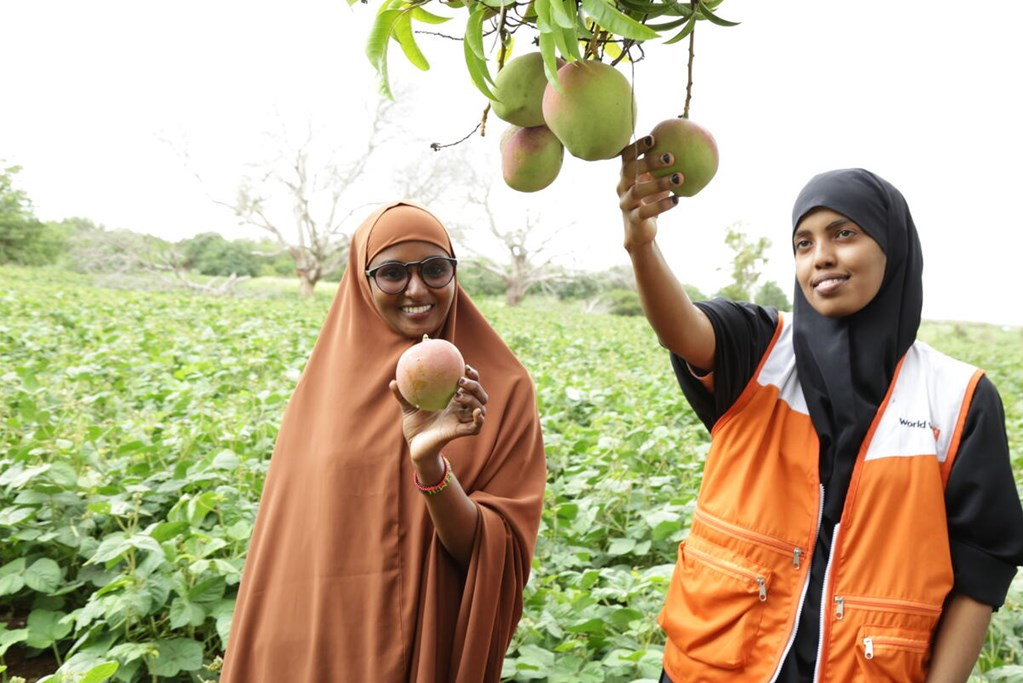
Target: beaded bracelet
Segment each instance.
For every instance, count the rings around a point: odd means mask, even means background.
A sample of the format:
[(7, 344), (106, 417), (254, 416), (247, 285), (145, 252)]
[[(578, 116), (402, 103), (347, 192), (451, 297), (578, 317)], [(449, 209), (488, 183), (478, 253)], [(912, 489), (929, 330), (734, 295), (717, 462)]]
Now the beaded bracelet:
[(435, 485), (427, 487), (422, 485), (418, 478), (418, 474), (414, 472), (413, 480), (416, 487), (420, 492), (426, 495), (431, 496), (438, 494), (448, 487), (452, 478), (453, 474), (450, 463), (447, 458), (442, 455), (445, 469), (440, 482)]

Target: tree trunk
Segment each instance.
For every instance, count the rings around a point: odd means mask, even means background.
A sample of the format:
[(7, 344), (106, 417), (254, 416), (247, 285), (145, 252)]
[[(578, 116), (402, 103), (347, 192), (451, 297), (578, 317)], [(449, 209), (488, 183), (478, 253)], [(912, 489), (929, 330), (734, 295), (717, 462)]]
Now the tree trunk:
[(511, 307), (515, 307), (519, 305), (524, 298), (525, 292), (520, 282), (511, 282), (506, 290), (506, 306)]
[(304, 273), (299, 273), (300, 287), (300, 297), (306, 298), (314, 296), (316, 281), (307, 277)]

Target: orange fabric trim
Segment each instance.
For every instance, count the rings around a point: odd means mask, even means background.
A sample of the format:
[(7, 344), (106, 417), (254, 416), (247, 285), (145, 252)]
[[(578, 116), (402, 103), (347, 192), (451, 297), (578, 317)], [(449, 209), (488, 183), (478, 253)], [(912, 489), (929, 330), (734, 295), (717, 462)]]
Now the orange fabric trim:
[(960, 445), (962, 433), (964, 429), (966, 419), (977, 385), (984, 374), (984, 370), (978, 369), (972, 376), (961, 405), (954, 432), (949, 444), (948, 453), (941, 469), (943, 487), (947, 486), (947, 482)]
[(885, 395), (861, 444), (850, 480), (843, 509), (842, 520), (845, 525), (846, 516), (853, 508), (852, 503), (855, 499), (862, 470), (862, 465), (867, 451), (883, 416), (887, 410), (896, 382), (900, 375), (907, 354), (904, 354), (897, 364)]

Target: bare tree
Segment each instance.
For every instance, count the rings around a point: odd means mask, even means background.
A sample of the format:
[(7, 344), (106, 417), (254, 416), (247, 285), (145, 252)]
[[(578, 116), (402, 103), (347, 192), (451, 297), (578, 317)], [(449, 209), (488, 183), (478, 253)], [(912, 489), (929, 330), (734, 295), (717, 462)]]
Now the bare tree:
[(322, 164), (317, 161), (318, 142), (310, 129), (301, 144), (291, 147), (283, 134), (276, 137), (277, 146), (281, 151), (278, 158), (261, 166), (260, 176), (243, 178), (234, 202), (214, 201), (231, 209), (243, 224), (255, 227), (270, 234), (279, 248), (278, 253), (287, 253), (293, 258), (302, 296), (311, 296), (322, 278), (337, 271), (346, 259), (350, 236), (345, 232), (349, 219), (368, 204), (356, 200), (358, 184), (374, 154), (385, 142), (394, 102), (381, 97), (371, 118), (371, 127), (359, 151), (347, 154), (344, 162), (338, 162), (333, 151)]
[(474, 183), (473, 187), (484, 188), (482, 192), (471, 192), (468, 199), (479, 208), (488, 231), (503, 247), (509, 259), (499, 263), (487, 258), (471, 245), (466, 247), (479, 257), (478, 266), (499, 277), (504, 284), (506, 305), (513, 307), (519, 305), (530, 290), (563, 277), (563, 272), (549, 268), (553, 257), (548, 248), (554, 233), (543, 236), (539, 230), (540, 222), (537, 216), (526, 211), (522, 222), (498, 217), (492, 198), (492, 187), (488, 184)]

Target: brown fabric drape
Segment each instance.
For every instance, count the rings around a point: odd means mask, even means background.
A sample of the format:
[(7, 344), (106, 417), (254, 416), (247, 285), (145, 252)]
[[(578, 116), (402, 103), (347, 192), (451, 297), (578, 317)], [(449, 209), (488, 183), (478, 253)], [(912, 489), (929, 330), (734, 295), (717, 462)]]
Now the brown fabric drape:
[[(451, 441), (443, 450), (460, 482), (480, 511), (470, 566), (463, 573), (437, 538), (423, 496), (413, 486), (413, 471), (402, 432), (400, 408), (388, 389), (398, 357), (412, 342), (393, 331), (378, 314), (364, 270), (373, 254), (394, 241), (393, 222), (400, 216), (407, 239), (428, 240), (454, 254), (443, 226), (424, 208), (404, 201), (380, 208), (354, 233), (346, 270), (322, 330), (285, 413), (268, 472), (242, 578), (221, 683), (443, 682), (482, 683), (499, 680), (502, 659), (522, 611), (521, 593), (528, 577), (541, 511), (547, 468), (531, 378), (459, 285), (441, 335), (459, 348), (468, 364), (478, 369), (489, 398), (486, 421), (480, 434)], [(385, 213), (392, 228), (388, 237), (373, 231)]]

